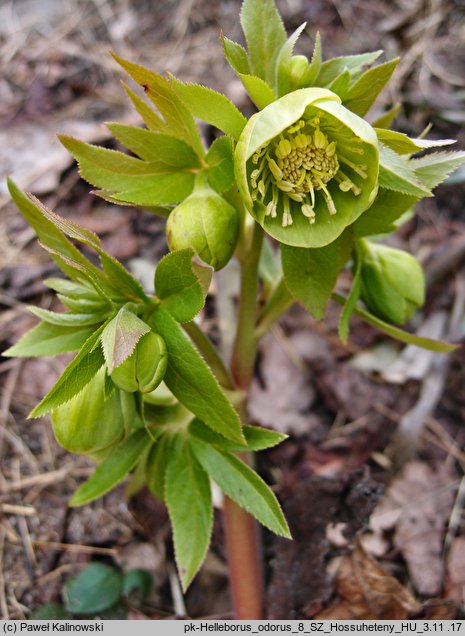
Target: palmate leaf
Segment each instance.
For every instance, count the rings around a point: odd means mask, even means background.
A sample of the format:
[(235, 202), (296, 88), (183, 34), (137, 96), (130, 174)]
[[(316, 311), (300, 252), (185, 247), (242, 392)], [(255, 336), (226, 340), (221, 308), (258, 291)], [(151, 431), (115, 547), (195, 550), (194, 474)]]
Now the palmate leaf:
[(111, 122), (106, 125), (117, 140), (142, 159), (149, 163), (154, 172), (172, 172), (199, 168), (200, 162), (198, 157), (189, 145), (182, 140), (167, 134), (118, 123)]
[(234, 149), (232, 139), (227, 136), (222, 136), (213, 141), (206, 156), (206, 160), (208, 165), (207, 174), (208, 183), (217, 193), (222, 193), (232, 187), (234, 180)]
[(372, 206), (359, 217), (353, 226), (356, 237), (371, 236), (379, 234), (390, 233), (394, 230), (394, 222), (399, 218), (418, 201), (420, 197), (405, 194), (391, 190), (380, 188)]
[(170, 455), (166, 471), (165, 484), (165, 498), (173, 531), (175, 556), (182, 587), (186, 590), (204, 560), (209, 545), (213, 522), (213, 510), (210, 484), (208, 476), (193, 453), (186, 437), (179, 434), (174, 437), (170, 450)]
[(96, 313), (80, 314), (72, 312), (55, 312), (39, 307), (31, 306), (27, 309), (44, 322), (53, 325), (68, 327), (75, 327), (80, 328), (101, 323), (106, 319), (107, 315), (102, 313)]
[(188, 429), (190, 435), (208, 444), (219, 447), (220, 449), (231, 452), (252, 451), (259, 451), (274, 447), (289, 437), (284, 434), (271, 430), (255, 426), (243, 425), (243, 433), (246, 440), (246, 445), (234, 443), (218, 434), (198, 419), (197, 418), (191, 421)]
[(293, 51), (299, 37), (306, 26), (306, 22), (297, 28), (294, 32), (286, 41), (281, 48), (277, 57), (276, 68), (275, 88), (278, 96), (279, 97), (299, 87), (294, 86), (291, 74), (291, 66)]
[(78, 351), (86, 341), (95, 331), (95, 327), (74, 327), (54, 325), (42, 322), (23, 335), (17, 343), (1, 354), (6, 357), (45, 357), (58, 355), (64, 353), (70, 353)]
[(88, 480), (78, 488), (69, 502), (69, 506), (80, 506), (99, 498), (111, 490), (118, 484), (129, 474), (140, 459), (144, 452), (153, 441), (153, 435), (149, 436), (145, 430), (139, 430), (134, 433), (114, 450), (111, 453), (97, 468)]
[(337, 280), (339, 273), (349, 258), (353, 239), (351, 232), (345, 231), (340, 237), (328, 245), (319, 249), (298, 248), (281, 244), (281, 254), (284, 277), (287, 287), (295, 299), (299, 301), (315, 318), (320, 319), (324, 316), (326, 307)]
[(399, 154), (412, 154), (422, 150), (454, 144), (457, 141), (448, 139), (440, 140), (434, 140), (418, 138), (409, 138), (406, 134), (381, 128), (375, 128), (379, 140), (387, 147)]
[(380, 161), (379, 170), (379, 185), (383, 188), (420, 198), (432, 196), (430, 189), (426, 188), (419, 179), (416, 174), (411, 161), (402, 155), (398, 154), (380, 142), (379, 145)]
[(148, 129), (156, 132), (169, 133), (169, 127), (143, 99), (137, 95), (123, 82), (121, 82), (124, 89), (131, 101), (135, 109), (141, 117)]
[(347, 69), (351, 74), (352, 78), (362, 75), (362, 69), (372, 65), (379, 57), (383, 53), (382, 49), (377, 51), (354, 55), (336, 57), (322, 63), (316, 80), (315, 85), (324, 87), (328, 87), (339, 75)]
[(163, 117), (172, 134), (183, 140), (195, 150), (199, 157), (204, 157), (205, 153), (199, 132), (190, 112), (176, 94), (169, 81), (161, 76), (141, 66), (128, 61), (116, 55), (112, 54), (117, 63), (131, 76), (133, 80), (143, 88), (146, 95), (155, 105)]
[(168, 167), (166, 163), (159, 160), (155, 162), (146, 162), (119, 152), (91, 145), (69, 137), (61, 136), (61, 141), (78, 162), (81, 176), (90, 183), (95, 186), (109, 192), (111, 200), (130, 204), (150, 207), (158, 205), (177, 203), (190, 194), (194, 183), (194, 174), (191, 168)]
[(290, 538), (290, 533), (279, 504), (274, 494), (262, 479), (250, 468), (246, 464), (236, 457), (204, 442), (197, 438), (192, 437), (189, 442), (197, 459), (203, 468), (209, 475), (228, 496), (252, 515), (263, 525), (278, 535)]
[(211, 280), (213, 269), (198, 259), (192, 249), (185, 249), (172, 252), (166, 256), (159, 262), (155, 274), (155, 290), (158, 297), (162, 301), (161, 305), (179, 322), (183, 323), (191, 321), (203, 308), (207, 291)]
[(270, 85), (258, 76), (247, 74), (238, 74), (241, 81), (253, 102), (260, 110), (264, 108), (276, 99), (276, 95)]
[(225, 56), (232, 69), (238, 74), (244, 74), (248, 75), (251, 74), (251, 70), (247, 54), (244, 48), (239, 44), (229, 39), (222, 34), (221, 35), (222, 45)]
[(53, 387), (35, 408), (31, 412), (28, 417), (33, 418), (41, 417), (53, 409), (68, 401), (82, 390), (92, 379), (97, 373), (104, 363), (104, 358), (102, 350), (99, 344), (99, 338), (105, 326), (105, 323), (89, 337), (73, 360), (67, 366)]
[(401, 59), (397, 58), (388, 62), (379, 65), (365, 71), (355, 82), (351, 87), (348, 94), (343, 103), (350, 110), (356, 114), (363, 117), (369, 110), (380, 93), (391, 77), (400, 60)]
[(126, 305), (119, 310), (117, 314), (105, 327), (101, 334), (101, 341), (103, 353), (109, 374), (111, 374), (114, 369), (119, 366), (133, 353), (136, 346), (141, 337), (150, 331), (150, 327), (131, 311), (130, 306)]
[(281, 18), (272, 0), (244, 0), (241, 10), (240, 17), (241, 24), (247, 44), (250, 64), (253, 74), (272, 85), (275, 77), (276, 60), (280, 50), (286, 40), (286, 32)]
[[(367, 323), (375, 327), (380, 331), (401, 342), (414, 345), (427, 350), (442, 353), (448, 353), (453, 351), (460, 346), (424, 337), (409, 333), (378, 318), (359, 306), (355, 306), (353, 311), (361, 317)], [(347, 300), (345, 297), (337, 293), (332, 293), (332, 299), (340, 305), (345, 305)]]
[(8, 179), (8, 188), (13, 199), (18, 208), (27, 221), (33, 228), (43, 245), (53, 250), (52, 257), (65, 274), (71, 278), (73, 278), (76, 271), (71, 268), (62, 260), (61, 261), (54, 255), (63, 255), (83, 265), (98, 276), (99, 270), (87, 259), (78, 250), (63, 234), (53, 221), (43, 214), (46, 209), (33, 195), (25, 193), (10, 179)]
[(439, 152), (426, 155), (420, 158), (411, 160), (411, 164), (414, 169), (417, 176), (426, 187), (433, 188), (441, 183), (459, 167), (465, 163), (465, 151), (460, 151), (456, 152)]
[(194, 116), (212, 125), (237, 140), (247, 122), (246, 118), (226, 96), (202, 85), (191, 83), (185, 83), (170, 75), (170, 82), (176, 93), (184, 102)]
[(151, 322), (156, 332), (160, 334), (165, 341), (168, 353), (168, 364), (164, 381), (170, 390), (184, 406), (211, 428), (225, 437), (241, 444), (245, 442), (241, 429), (241, 423), (239, 417), (219, 385), (216, 379), (205, 362), (174, 318), (164, 308), (157, 308), (151, 318)]

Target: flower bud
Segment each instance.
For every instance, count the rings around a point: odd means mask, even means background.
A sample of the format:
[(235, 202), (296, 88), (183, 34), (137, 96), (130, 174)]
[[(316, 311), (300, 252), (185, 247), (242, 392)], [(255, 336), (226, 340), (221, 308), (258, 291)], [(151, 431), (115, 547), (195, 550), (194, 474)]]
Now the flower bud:
[(120, 399), (120, 391), (114, 390), (106, 398), (105, 391), (105, 382), (106, 370), (103, 366), (93, 379), (85, 386), (83, 390), (70, 400), (52, 411), (51, 419), (54, 433), (58, 443), (70, 452), (85, 454), (94, 453), (108, 447), (122, 439), (125, 433), (125, 418)]
[(398, 324), (404, 324), (424, 302), (425, 284), (423, 271), (420, 265), (412, 255), (404, 251), (368, 241), (363, 239), (360, 243), (359, 256), (362, 260), (361, 273), (361, 298), (372, 312), (377, 316), (385, 320)]
[(165, 342), (161, 336), (151, 331), (140, 338), (133, 353), (120, 365), (112, 371), (111, 377), (114, 383), (122, 390), (128, 392), (132, 392), (151, 393), (161, 382), (165, 374), (167, 363), (167, 355)]
[(302, 55), (296, 55), (291, 57), (291, 78), (294, 84), (297, 85), (301, 84), (308, 72), (309, 67), (309, 63), (307, 57)]
[(167, 241), (171, 251), (187, 248), (192, 248), (204, 262), (210, 265), (216, 270), (223, 268), (230, 260), (234, 252), (237, 242), (239, 227), (239, 220), (237, 211), (226, 200), (210, 187), (204, 174), (200, 174), (197, 178), (195, 187), (191, 195), (189, 196), (171, 212), (166, 225)]

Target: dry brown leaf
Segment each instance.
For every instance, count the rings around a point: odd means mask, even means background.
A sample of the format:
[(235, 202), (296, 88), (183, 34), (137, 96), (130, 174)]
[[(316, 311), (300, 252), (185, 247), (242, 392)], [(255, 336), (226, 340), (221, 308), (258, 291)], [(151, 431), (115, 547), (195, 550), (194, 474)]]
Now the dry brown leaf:
[(370, 526), (373, 531), (378, 532), (394, 528), (393, 542), (405, 558), (413, 584), (418, 592), (426, 596), (434, 596), (440, 592), (443, 584), (443, 568), (442, 555), (444, 531), (452, 508), (456, 476), (444, 464), (435, 470), (423, 461), (411, 461), (405, 468), (399, 477), (395, 479), (371, 517)]
[(318, 615), (314, 619), (367, 620), (375, 619), (390, 620), (399, 620), (406, 619), (419, 612), (421, 606), (407, 589), (402, 586), (396, 579), (384, 571), (374, 558), (367, 554), (359, 544), (354, 551), (342, 560), (337, 576), (337, 590), (338, 598), (332, 605)]
[(445, 597), (463, 604), (465, 600), (465, 537), (457, 537), (453, 542), (448, 556), (446, 590)]

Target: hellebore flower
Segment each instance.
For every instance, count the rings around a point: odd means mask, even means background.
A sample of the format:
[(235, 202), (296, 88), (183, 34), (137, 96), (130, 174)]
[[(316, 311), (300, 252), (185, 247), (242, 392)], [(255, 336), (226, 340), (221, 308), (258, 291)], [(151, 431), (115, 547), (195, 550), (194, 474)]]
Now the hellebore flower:
[(377, 193), (378, 177), (378, 149), (376, 133), (368, 123), (341, 105), (340, 97), (328, 90), (320, 88), (307, 88), (294, 91), (270, 104), (251, 118), (245, 127), (238, 142), (235, 156), (236, 178), (248, 210), (270, 235), (285, 244), (302, 247), (320, 247), (331, 243), (371, 205)]
[(425, 288), (425, 283), (423, 271), (420, 265), (412, 255), (402, 250), (393, 248), (366, 240), (360, 240), (358, 244), (358, 258), (361, 258), (361, 297), (367, 306), (376, 316), (397, 324), (404, 324), (424, 302)]

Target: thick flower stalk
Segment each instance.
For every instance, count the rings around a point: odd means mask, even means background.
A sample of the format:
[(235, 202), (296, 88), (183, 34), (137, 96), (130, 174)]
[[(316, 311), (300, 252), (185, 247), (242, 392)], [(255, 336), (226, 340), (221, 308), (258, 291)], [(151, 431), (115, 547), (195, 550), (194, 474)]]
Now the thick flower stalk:
[(236, 155), (236, 174), (239, 187), (250, 212), (269, 234), (285, 244), (303, 247), (321, 247), (333, 241), (371, 205), (377, 192), (378, 174), (378, 154), (376, 133), (368, 123), (341, 105), (339, 97), (327, 89), (310, 88), (295, 91), (274, 102), (252, 117), (244, 129), (237, 146)]

